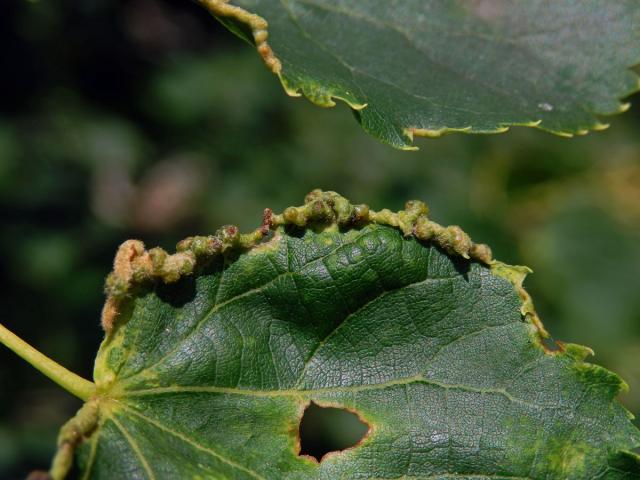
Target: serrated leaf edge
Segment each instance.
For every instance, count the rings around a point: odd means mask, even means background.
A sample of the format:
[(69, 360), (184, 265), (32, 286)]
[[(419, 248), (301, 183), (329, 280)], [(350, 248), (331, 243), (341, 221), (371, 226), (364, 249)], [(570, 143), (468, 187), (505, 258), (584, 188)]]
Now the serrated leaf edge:
[[(289, 77), (283, 69), (282, 63), (267, 42), (268, 34), (268, 23), (265, 18), (234, 5), (230, 4), (229, 0), (197, 0), (200, 4), (216, 17), (230, 18), (245, 24), (251, 29), (255, 45), (267, 68), (277, 75), (286, 94), (293, 97), (304, 96), (314, 104), (323, 107), (335, 107), (335, 100), (341, 101), (357, 112), (367, 107), (368, 103), (357, 98), (352, 92), (319, 85), (311, 79), (297, 81)], [(544, 124), (542, 119), (516, 122), (499, 122), (492, 128), (476, 128), (471, 125), (460, 127), (443, 126), (432, 129), (408, 126), (401, 127), (401, 134), (394, 140), (383, 138), (364, 126), (357, 116), (359, 122), (364, 130), (382, 142), (401, 150), (420, 150), (413, 143), (415, 137), (437, 138), (452, 133), (481, 134), (496, 134), (508, 132), (511, 127), (526, 127), (538, 129), (561, 137), (570, 138), (577, 136), (583, 136), (593, 131), (602, 131), (608, 129), (610, 125), (599, 120), (599, 116), (609, 116), (626, 112), (631, 106), (631, 102), (619, 102), (617, 112), (603, 113), (584, 110), (594, 117), (593, 122), (580, 128), (561, 130), (549, 128)], [(615, 94), (615, 98), (622, 99), (640, 91), (640, 76), (633, 69), (635, 65), (622, 67), (636, 77), (635, 86), (626, 91)]]

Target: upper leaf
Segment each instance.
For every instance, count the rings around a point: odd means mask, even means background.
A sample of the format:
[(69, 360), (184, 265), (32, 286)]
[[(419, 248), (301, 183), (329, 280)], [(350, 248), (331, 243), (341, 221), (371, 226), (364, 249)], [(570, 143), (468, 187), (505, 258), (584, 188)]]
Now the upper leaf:
[[(428, 220), (426, 205), (411, 201), (403, 212), (371, 211), (364, 205), (354, 206), (335, 193), (314, 192), (303, 207), (289, 208), (280, 216), (265, 210), (263, 226), (251, 234), (239, 235), (235, 227), (224, 227), (216, 236), (191, 238), (179, 244), (179, 252), (170, 256), (157, 248), (146, 252), (139, 242), (126, 242), (119, 251), (107, 287), (109, 298), (103, 315), (107, 334), (96, 360), (95, 379), (99, 392), (63, 429), (53, 472), (57, 478), (66, 474), (75, 448), (75, 464), (83, 478), (340, 479), (454, 478), (459, 479), (638, 479), (640, 459), (629, 451), (640, 444), (640, 435), (614, 397), (624, 385), (618, 377), (600, 367), (582, 362), (588, 348), (562, 344), (557, 352), (547, 351), (540, 340), (546, 335), (521, 284), (527, 269), (493, 262), (487, 246), (475, 244), (457, 227), (442, 227)], [(358, 447), (325, 457), (320, 463), (299, 455), (298, 427), (304, 407), (311, 402), (354, 410), (371, 428)]]
[(498, 0), (459, 1), (415, 0), (391, 1), (379, 0), (234, 0), (231, 7), (226, 0), (198, 0), (230, 29), (255, 43), (270, 68), (279, 75), (286, 92), (293, 96), (301, 92), (319, 106), (333, 106), (336, 98), (352, 106), (356, 117), (366, 131), (394, 147), (409, 149), (414, 135), (437, 136), (447, 132), (491, 133), (504, 131), (511, 125), (532, 126), (566, 136), (607, 128), (597, 117), (622, 112), (629, 107), (618, 100), (640, 89), (637, 75), (628, 69), (640, 62), (640, 2), (633, 0), (606, 2), (598, 0), (532, 0), (513, 2)]

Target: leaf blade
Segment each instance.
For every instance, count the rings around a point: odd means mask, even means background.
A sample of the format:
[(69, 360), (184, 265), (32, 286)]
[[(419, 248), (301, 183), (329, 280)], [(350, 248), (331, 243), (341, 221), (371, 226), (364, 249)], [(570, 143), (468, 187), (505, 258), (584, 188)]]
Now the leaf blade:
[[(500, 133), (512, 126), (530, 126), (564, 136), (580, 135), (608, 127), (598, 118), (626, 111), (629, 105), (618, 100), (640, 90), (639, 77), (629, 69), (640, 62), (640, 7), (633, 1), (605, 5), (598, 1), (526, 2), (428, 2), (413, 0), (403, 2), (308, 0), (239, 0), (234, 3), (268, 21), (269, 43), (279, 61), (278, 74), (287, 93), (294, 95), (301, 93), (319, 106), (333, 106), (338, 98), (352, 107), (363, 128), (378, 139), (397, 148), (412, 149), (413, 136), (435, 137), (449, 132)], [(208, 8), (215, 8), (216, 2), (202, 2)]]
[[(146, 254), (127, 243), (121, 248), (131, 263), (125, 268), (116, 258), (116, 276), (126, 275), (131, 283), (119, 298), (119, 313), (99, 352), (95, 379), (99, 389), (97, 424), (86, 431), (77, 448), (77, 466), (82, 469), (93, 463), (91, 478), (108, 477), (114, 452), (119, 456), (119, 468), (130, 478), (222, 477), (235, 479), (434, 478), (454, 475), (458, 478), (633, 478), (640, 464), (629, 451), (640, 443), (640, 432), (629, 422), (629, 414), (613, 399), (625, 386), (617, 376), (600, 367), (582, 362), (587, 349), (569, 345), (559, 352), (548, 352), (540, 341), (545, 331), (534, 322), (533, 309), (520, 285), (526, 269), (463, 258), (475, 250), (472, 241), (452, 244), (462, 234), (457, 227), (441, 227), (427, 220), (425, 205), (411, 201), (401, 213), (367, 211), (366, 221), (353, 226), (356, 211), (363, 213), (365, 206), (352, 206), (334, 193), (313, 192), (305, 205), (271, 217), (275, 235), (252, 237), (253, 247), (233, 238), (240, 249), (197, 256), (192, 270), (175, 279), (156, 261), (156, 277), (144, 276)], [(357, 447), (327, 456), (319, 464), (301, 455), (297, 430), (305, 407), (311, 402), (353, 410), (371, 427), (367, 436)], [(164, 259), (169, 264), (216, 242), (195, 238), (180, 247), (177, 256)], [(216, 236), (223, 245), (230, 226)]]

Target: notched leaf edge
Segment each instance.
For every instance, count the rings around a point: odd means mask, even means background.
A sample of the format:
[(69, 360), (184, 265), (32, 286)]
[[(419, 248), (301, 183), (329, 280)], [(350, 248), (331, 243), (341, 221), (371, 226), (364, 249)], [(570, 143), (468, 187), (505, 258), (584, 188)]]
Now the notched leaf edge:
[[(315, 105), (323, 107), (335, 107), (335, 99), (344, 102), (357, 113), (367, 107), (369, 103), (357, 97), (355, 93), (343, 88), (319, 85), (317, 81), (310, 78), (295, 78), (284, 71), (282, 63), (267, 42), (268, 34), (268, 23), (266, 19), (239, 7), (230, 4), (230, 0), (197, 0), (200, 4), (232, 31), (237, 30), (221, 19), (228, 18), (246, 25), (251, 30), (255, 46), (269, 70), (277, 75), (286, 94), (293, 97), (304, 96)], [(556, 129), (548, 127), (540, 118), (516, 122), (500, 122), (489, 128), (477, 128), (472, 125), (460, 126), (451, 126), (443, 125), (430, 128), (411, 126), (390, 125), (396, 132), (395, 138), (384, 137), (365, 126), (360, 116), (356, 114), (356, 118), (364, 130), (384, 143), (401, 150), (419, 150), (413, 143), (415, 137), (437, 138), (452, 133), (481, 134), (495, 134), (508, 132), (511, 127), (528, 127), (538, 129), (562, 137), (571, 138), (575, 136), (583, 136), (593, 131), (602, 131), (608, 129), (610, 125), (599, 120), (603, 116), (609, 116), (626, 112), (631, 106), (631, 102), (624, 102), (620, 100), (640, 91), (640, 75), (635, 69), (640, 63), (640, 57), (636, 63), (621, 67), (636, 79), (634, 85), (626, 90), (612, 94), (619, 104), (616, 112), (600, 112), (584, 109), (593, 118), (590, 124), (570, 129)]]

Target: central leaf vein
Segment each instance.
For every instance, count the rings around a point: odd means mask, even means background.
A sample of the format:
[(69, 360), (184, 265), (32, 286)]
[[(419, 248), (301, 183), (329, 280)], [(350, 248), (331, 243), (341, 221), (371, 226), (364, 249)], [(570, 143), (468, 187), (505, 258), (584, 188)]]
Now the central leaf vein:
[(244, 395), (259, 397), (297, 397), (301, 399), (335, 393), (355, 393), (389, 388), (414, 384), (421, 384), (438, 387), (447, 390), (457, 390), (480, 394), (493, 394), (502, 396), (512, 402), (531, 408), (537, 409), (554, 408), (556, 405), (542, 405), (527, 401), (514, 396), (504, 388), (480, 388), (462, 384), (450, 384), (427, 378), (419, 374), (409, 377), (377, 384), (312, 389), (264, 390), (255, 390), (230, 387), (202, 386), (181, 386), (159, 387), (127, 391), (116, 396), (120, 399), (132, 397), (178, 393), (206, 393)]

